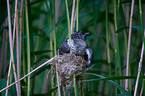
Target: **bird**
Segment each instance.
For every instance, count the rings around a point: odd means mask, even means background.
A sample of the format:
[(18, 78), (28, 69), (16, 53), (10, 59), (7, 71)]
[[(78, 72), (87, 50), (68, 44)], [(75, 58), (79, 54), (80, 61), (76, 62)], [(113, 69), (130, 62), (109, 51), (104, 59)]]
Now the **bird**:
[(83, 56), (87, 62), (86, 66), (87, 68), (90, 67), (93, 57), (93, 51), (89, 47), (86, 42), (86, 36), (90, 33), (86, 33), (82, 31), (76, 31), (78, 32), (73, 32), (75, 33), (71, 34), (71, 45), (69, 42), (69, 38), (65, 39), (61, 45), (60, 44), (59, 51), (59, 55), (63, 55), (65, 53), (70, 53), (70, 49), (72, 53), (76, 55)]

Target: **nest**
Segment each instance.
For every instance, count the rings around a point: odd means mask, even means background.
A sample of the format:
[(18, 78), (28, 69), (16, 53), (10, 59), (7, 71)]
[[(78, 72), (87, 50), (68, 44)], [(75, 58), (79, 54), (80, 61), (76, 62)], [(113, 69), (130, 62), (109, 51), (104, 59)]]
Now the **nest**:
[[(81, 56), (76, 56), (75, 54), (67, 53), (68, 54), (60, 55), (56, 56), (56, 57), (51, 63), (56, 70), (56, 63), (57, 65), (57, 70), (59, 74), (60, 82), (61, 80), (61, 85), (65, 86), (66, 85), (67, 87), (71, 87), (73, 84), (73, 75), (75, 74), (76, 76), (81, 73), (83, 73), (85, 68), (86, 68), (85, 66), (87, 63), (86, 59), (85, 61), (84, 58)], [(82, 77), (77, 77), (77, 83), (80, 84), (80, 81)]]

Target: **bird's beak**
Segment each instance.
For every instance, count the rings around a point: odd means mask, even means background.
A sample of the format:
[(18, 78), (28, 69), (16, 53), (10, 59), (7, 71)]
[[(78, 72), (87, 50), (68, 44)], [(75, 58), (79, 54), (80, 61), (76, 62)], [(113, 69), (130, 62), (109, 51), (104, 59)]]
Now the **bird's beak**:
[(85, 36), (89, 34), (90, 33), (86, 33), (82, 36)]
[(89, 33), (85, 33), (85, 35), (91, 34)]

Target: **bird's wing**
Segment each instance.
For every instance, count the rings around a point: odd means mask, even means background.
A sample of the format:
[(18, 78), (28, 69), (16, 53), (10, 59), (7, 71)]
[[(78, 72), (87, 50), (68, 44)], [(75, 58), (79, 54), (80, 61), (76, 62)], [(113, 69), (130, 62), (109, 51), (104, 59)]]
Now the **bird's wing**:
[(65, 39), (63, 43), (60, 45), (59, 50), (59, 55), (63, 55), (65, 53), (69, 53), (70, 52), (70, 48), (68, 44), (67, 43), (67, 39)]

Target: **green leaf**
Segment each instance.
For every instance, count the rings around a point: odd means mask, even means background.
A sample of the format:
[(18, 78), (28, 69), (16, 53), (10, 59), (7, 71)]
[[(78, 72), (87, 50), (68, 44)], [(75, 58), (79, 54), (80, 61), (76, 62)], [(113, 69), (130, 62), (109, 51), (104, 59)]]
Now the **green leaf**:
[[(124, 27), (119, 28), (116, 32), (118, 33), (121, 32), (126, 29), (128, 29), (130, 28), (126, 26)], [(132, 28), (137, 30), (141, 32), (142, 32), (142, 26), (132, 26)], [(145, 27), (144, 28), (145, 30)]]
[[(109, 77), (97, 79), (91, 79), (86, 81), (100, 81), (113, 80), (117, 80), (130, 79), (136, 79), (136, 76), (118, 76), (114, 77)], [(144, 76), (141, 76), (144, 80), (145, 78)]]
[(116, 33), (122, 32), (123, 30), (128, 29), (130, 28), (126, 26), (127, 27), (122, 27), (117, 30)]
[[(142, 32), (142, 26), (133, 26), (133, 28), (141, 32)], [(144, 28), (145, 30), (145, 27)]]
[[(121, 91), (122, 91), (124, 95), (129, 96), (130, 96), (132, 95), (128, 92), (122, 87), (118, 84), (111, 80), (107, 80), (107, 81), (116, 87)], [(102, 78), (107, 78), (105, 77), (97, 74), (89, 73), (83, 73), (86, 74), (96, 76)], [(84, 82), (93, 82), (89, 80), (88, 80), (84, 80)]]

